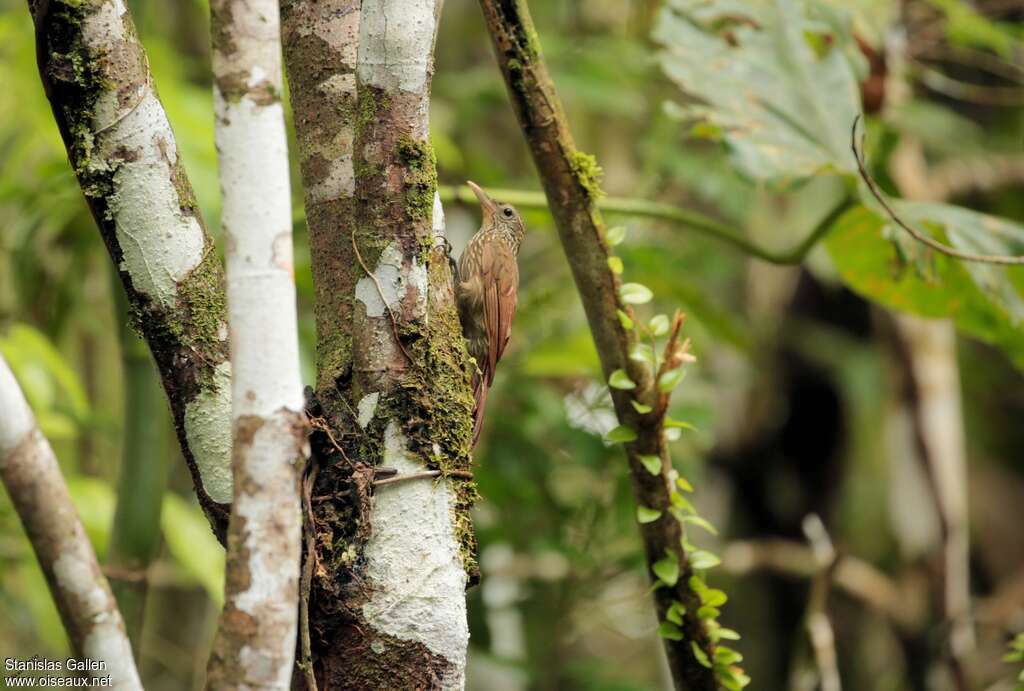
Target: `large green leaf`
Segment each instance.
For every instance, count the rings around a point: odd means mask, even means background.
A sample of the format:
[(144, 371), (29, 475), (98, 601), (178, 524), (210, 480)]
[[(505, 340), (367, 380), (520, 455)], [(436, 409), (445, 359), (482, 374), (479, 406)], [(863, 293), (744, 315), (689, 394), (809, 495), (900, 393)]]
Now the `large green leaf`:
[(662, 12), (653, 35), (663, 47), (659, 57), (665, 74), (697, 102), (674, 109), (686, 118), (704, 123), (696, 131), (723, 138), (735, 163), (745, 174), (758, 179), (799, 179), (824, 171), (855, 172), (854, 162), (849, 153), (849, 129), (860, 110), (859, 75), (863, 75), (867, 65), (852, 39), (849, 16), (838, 8), (817, 0), (749, 0), (745, 1), (669, 0)]
[[(963, 332), (1002, 348), (1018, 366), (1024, 368), (1024, 268), (966, 262), (935, 252), (914, 241), (908, 234), (866, 208), (858, 207), (842, 216), (829, 235), (826, 245), (843, 280), (856, 291), (885, 307), (933, 318), (950, 317)], [(951, 206), (929, 203), (895, 202), (894, 209), (908, 222), (959, 249), (970, 252), (1009, 255), (1024, 253), (1024, 229), (994, 217)]]

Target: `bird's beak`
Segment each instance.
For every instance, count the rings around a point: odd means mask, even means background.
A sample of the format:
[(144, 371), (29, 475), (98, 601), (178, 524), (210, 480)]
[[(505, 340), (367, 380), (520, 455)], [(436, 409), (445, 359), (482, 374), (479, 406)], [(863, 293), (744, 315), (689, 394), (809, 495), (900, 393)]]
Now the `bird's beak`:
[(486, 194), (482, 188), (472, 181), (467, 181), (467, 184), (480, 202), (483, 213), (483, 220), (486, 224), (492, 218), (497, 209), (497, 204)]

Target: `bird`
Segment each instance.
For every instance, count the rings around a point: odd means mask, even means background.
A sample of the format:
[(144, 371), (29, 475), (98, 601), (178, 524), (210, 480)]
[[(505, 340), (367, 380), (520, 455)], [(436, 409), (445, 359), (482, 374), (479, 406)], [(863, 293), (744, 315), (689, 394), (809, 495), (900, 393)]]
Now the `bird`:
[(512, 205), (494, 200), (476, 183), (466, 182), (481, 204), (482, 220), (480, 228), (470, 240), (458, 261), (456, 287), (458, 309), (468, 353), (477, 363), (472, 378), (474, 406), (473, 448), (479, 440), (488, 392), (493, 382), (496, 367), (508, 344), (517, 303), (519, 275), (517, 257), (525, 232), (525, 225), (519, 213)]

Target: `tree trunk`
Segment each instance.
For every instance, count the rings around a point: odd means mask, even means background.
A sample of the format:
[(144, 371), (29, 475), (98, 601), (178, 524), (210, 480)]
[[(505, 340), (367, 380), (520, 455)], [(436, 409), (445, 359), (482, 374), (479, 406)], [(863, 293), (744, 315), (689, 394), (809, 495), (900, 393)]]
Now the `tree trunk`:
[(307, 428), (304, 417), (293, 271), (289, 170), (281, 94), (282, 76), (278, 6), (276, 0), (215, 0), (211, 3), (216, 136), (222, 191), (231, 351), (234, 490), (227, 544), (225, 603), (208, 668), (207, 685), (209, 689), (287, 689), (292, 675), (297, 629), (301, 517), (297, 467), (307, 455)]
[(307, 565), (314, 573), (309, 606), (313, 665), (321, 685), (331, 689), (462, 688), (468, 637), (464, 589), (475, 573), (475, 544), (467, 511), (476, 495), (469, 472), (473, 406), (465, 350), (455, 305), (449, 261), (443, 248), (444, 227), (427, 124), (434, 42), (441, 3), (435, 0), (364, 0), (358, 12), (353, 2), (288, 1), (283, 12), (286, 59), (291, 77), (312, 247), (319, 349), (313, 445), (317, 474), (313, 494), (315, 549)]
[(199, 501), (219, 538), (223, 541), (232, 489), (230, 454), (230, 372), (222, 269), (199, 212), (162, 105), (156, 95), (145, 54), (123, 0), (29, 0), (35, 27), (38, 65), (42, 81), (78, 180), (126, 291), (134, 325), (145, 336), (163, 378), (183, 454), (191, 472)]

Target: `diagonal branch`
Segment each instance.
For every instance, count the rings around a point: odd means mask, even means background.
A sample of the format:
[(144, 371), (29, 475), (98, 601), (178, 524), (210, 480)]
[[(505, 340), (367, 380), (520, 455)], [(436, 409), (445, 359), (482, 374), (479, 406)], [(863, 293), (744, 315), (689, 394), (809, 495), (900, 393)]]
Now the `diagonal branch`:
[(96, 682), (110, 674), (110, 687), (127, 690), (142, 689), (124, 624), (108, 584), (73, 504), (52, 449), (38, 428), (32, 413), (6, 361), (0, 356), (0, 461), (0, 478), (23, 525), (45, 576), (73, 649), (78, 657), (105, 663), (105, 669), (88, 672)]
[(223, 273), (181, 162), (166, 115), (154, 89), (145, 53), (124, 3), (119, 0), (30, 0), (29, 5), (35, 24), (39, 72), (75, 173), (126, 291), (134, 326), (144, 335), (162, 376), (182, 451), (193, 477), (197, 496), (218, 537), (223, 541), (231, 490), (228, 351)]
[[(600, 193), (594, 159), (576, 149), (562, 107), (543, 59), (525, 0), (481, 0), (481, 5), (508, 91), (543, 185), (585, 311), (606, 378), (621, 369), (635, 386), (630, 390), (612, 388), (612, 397), (619, 422), (637, 432), (635, 440), (625, 444), (636, 503), (657, 513), (657, 519), (639, 525), (649, 570), (660, 562), (678, 565), (677, 572), (653, 592), (659, 620), (667, 620), (670, 610), (681, 622), (681, 634), (663, 639), (676, 688), (704, 691), (718, 688), (711, 662), (715, 648), (704, 622), (697, 614), (702, 602), (690, 583), (693, 572), (682, 543), (682, 527), (672, 514), (669, 455), (665, 440), (660, 391), (652, 371), (629, 356), (637, 341), (636, 331), (625, 327), (618, 317), (619, 311), (632, 322), (632, 311), (620, 296), (621, 283), (609, 264), (610, 252), (597, 199)], [(648, 471), (640, 457), (660, 457), (662, 469), (656, 475)], [(676, 600), (686, 609), (680, 618)], [(683, 352), (673, 343), (673, 352)]]

